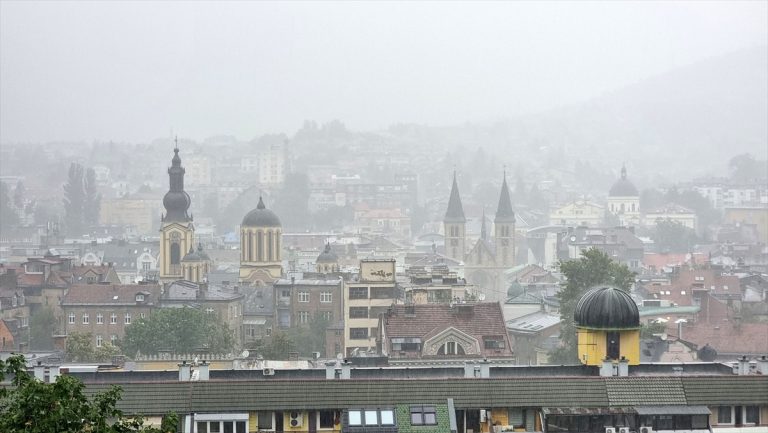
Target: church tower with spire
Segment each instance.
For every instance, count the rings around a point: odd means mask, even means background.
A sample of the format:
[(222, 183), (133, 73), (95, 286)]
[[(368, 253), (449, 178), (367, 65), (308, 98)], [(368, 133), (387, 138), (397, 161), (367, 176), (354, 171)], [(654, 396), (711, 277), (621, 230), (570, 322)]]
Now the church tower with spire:
[(459, 193), (455, 171), (454, 170), (453, 182), (448, 205), (444, 220), (444, 228), (445, 250), (446, 256), (458, 261), (464, 261), (466, 250), (465, 246), (466, 224), (466, 220)]
[(175, 146), (171, 165), (168, 169), (169, 181), (169, 191), (164, 195), (163, 202), (165, 213), (161, 216), (160, 241), (159, 253), (160, 259), (159, 268), (159, 277), (161, 282), (171, 282), (184, 278), (182, 267), (182, 258), (194, 245), (194, 230), (193, 219), (188, 212), (191, 202), (189, 195), (184, 190), (184, 178), (185, 170), (182, 166), (178, 146)]
[(514, 266), (515, 252), (515, 215), (512, 208), (509, 190), (506, 179), (506, 172), (505, 172), (496, 214), (494, 220), (494, 241), (496, 249), (496, 257), (498, 265), (506, 267), (510, 267)]

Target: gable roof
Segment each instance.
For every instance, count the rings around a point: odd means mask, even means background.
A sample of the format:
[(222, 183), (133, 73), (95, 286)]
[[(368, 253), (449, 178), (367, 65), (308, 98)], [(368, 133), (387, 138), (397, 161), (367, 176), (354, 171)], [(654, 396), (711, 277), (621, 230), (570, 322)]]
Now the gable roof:
[[(392, 313), (384, 316), (385, 333), (389, 338), (412, 337), (418, 337), (424, 340), (448, 328), (454, 328), (478, 340), (480, 344), (481, 351), (485, 352), (482, 340), (484, 336), (502, 336), (507, 343), (504, 352), (504, 356), (511, 353), (501, 307), (498, 302), (487, 302), (483, 303), (452, 304), (436, 304), (392, 305)], [(488, 355), (497, 355), (494, 350), (489, 350)]]

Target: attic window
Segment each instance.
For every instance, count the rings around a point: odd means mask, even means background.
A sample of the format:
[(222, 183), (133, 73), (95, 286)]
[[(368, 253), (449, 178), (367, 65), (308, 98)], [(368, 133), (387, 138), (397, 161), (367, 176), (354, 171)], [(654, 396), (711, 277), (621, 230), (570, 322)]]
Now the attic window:
[(144, 294), (138, 293), (140, 294), (136, 294), (136, 299), (135, 297), (136, 302), (143, 302), (145, 299)]
[(686, 291), (685, 290), (681, 290), (681, 295), (686, 295)]
[(118, 300), (118, 295), (114, 295), (112, 299), (114, 300)]

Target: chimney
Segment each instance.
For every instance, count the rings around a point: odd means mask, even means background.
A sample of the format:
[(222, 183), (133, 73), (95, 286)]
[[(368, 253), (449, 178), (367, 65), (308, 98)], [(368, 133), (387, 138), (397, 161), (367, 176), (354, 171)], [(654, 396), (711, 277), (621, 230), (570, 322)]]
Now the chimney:
[(768, 358), (766, 355), (762, 355), (757, 361), (757, 371), (760, 373), (764, 375), (768, 375)]
[(623, 356), (622, 356), (619, 361), (618, 366), (618, 376), (623, 377), (627, 377), (629, 372), (629, 366), (628, 359), (627, 359)]
[(344, 360), (341, 367), (341, 379), (350, 379), (351, 377), (351, 364), (348, 360)]
[(198, 367), (198, 380), (202, 381), (206, 381), (209, 380), (209, 367), (210, 365), (204, 360)]
[(602, 364), (599, 372), (601, 377), (610, 377), (614, 376), (614, 367), (613, 363), (611, 359), (606, 357), (602, 362)]
[(186, 381), (190, 381), (191, 375), (191, 365), (187, 363), (185, 359), (181, 364), (178, 364), (179, 368), (179, 381), (185, 382)]
[(45, 380), (45, 366), (43, 366), (41, 361), (38, 361), (36, 365), (33, 367), (34, 373), (34, 377), (42, 382), (46, 381)]
[(475, 377), (475, 372), (474, 374), (475, 367), (473, 362), (471, 361), (465, 361), (464, 370), (464, 377), (466, 378), (470, 378)]
[(738, 369), (737, 374), (740, 375), (748, 375), (749, 373), (750, 368), (749, 363), (750, 365), (749, 360), (746, 355), (745, 355), (738, 359)]
[(487, 358), (480, 361), (480, 377), (483, 378), (489, 378), (490, 376), (490, 364)]
[(53, 384), (60, 375), (60, 367), (58, 366), (51, 366), (49, 369), (49, 382)]

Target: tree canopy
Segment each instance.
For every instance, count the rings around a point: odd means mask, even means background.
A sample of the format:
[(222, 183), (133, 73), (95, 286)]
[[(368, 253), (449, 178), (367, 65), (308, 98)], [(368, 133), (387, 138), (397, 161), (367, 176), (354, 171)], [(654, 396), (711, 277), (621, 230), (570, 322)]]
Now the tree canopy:
[(599, 285), (608, 285), (628, 292), (634, 282), (635, 274), (626, 265), (615, 262), (604, 252), (596, 248), (590, 248), (582, 253), (582, 258), (559, 262), (558, 266), (566, 280), (557, 295), (559, 299), (561, 320), (560, 334), (561, 346), (550, 354), (550, 363), (566, 364), (578, 362), (575, 324), (573, 318), (576, 305), (582, 296), (590, 289)]
[(657, 221), (655, 228), (652, 234), (652, 238), (657, 245), (659, 251), (665, 252), (680, 253), (690, 252), (695, 244), (699, 241), (693, 230), (676, 221), (667, 219)]
[(83, 383), (73, 376), (61, 375), (52, 383), (47, 383), (37, 380), (26, 371), (24, 356), (16, 355), (5, 361), (0, 360), (0, 382), (7, 375), (12, 377), (12, 387), (0, 387), (0, 431), (7, 432), (46, 433), (54, 432), (63, 433), (166, 433), (177, 432), (178, 416), (172, 413), (165, 416), (159, 429), (143, 426), (143, 418), (139, 416), (127, 417), (116, 407), (121, 395), (121, 387), (114, 386), (106, 392), (98, 393), (89, 398), (85, 392)]
[(165, 350), (177, 353), (191, 353), (199, 351), (206, 351), (210, 353), (229, 353), (234, 347), (234, 340), (231, 329), (215, 314), (210, 314), (195, 308), (186, 307), (182, 308), (166, 308), (157, 310), (150, 315), (135, 322), (126, 328), (125, 336), (120, 345), (124, 353), (129, 356), (135, 356), (137, 352), (150, 354)]

